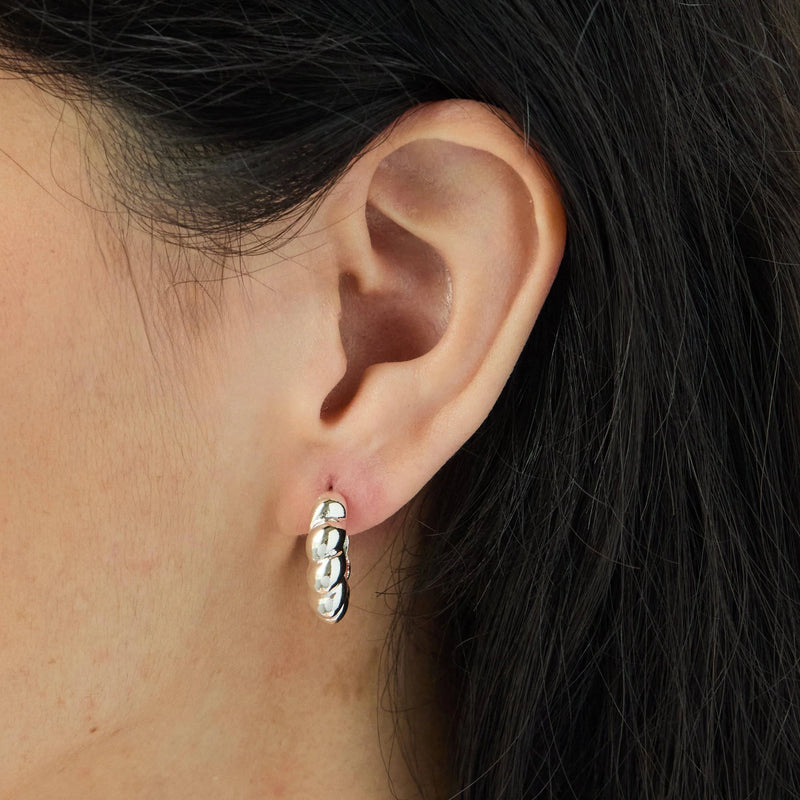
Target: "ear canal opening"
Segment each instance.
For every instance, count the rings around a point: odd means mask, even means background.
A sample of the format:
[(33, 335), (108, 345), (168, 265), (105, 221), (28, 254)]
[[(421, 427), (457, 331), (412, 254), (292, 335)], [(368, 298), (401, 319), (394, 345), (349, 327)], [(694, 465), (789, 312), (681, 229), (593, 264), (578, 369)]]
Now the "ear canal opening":
[(342, 273), (339, 283), (341, 310), (339, 329), (347, 364), (344, 375), (323, 401), (320, 416), (324, 421), (331, 422), (341, 415), (354, 399), (368, 369), (375, 364), (408, 361), (424, 356), (439, 342), (448, 324), (451, 304), (451, 285), (449, 272), (442, 258), (434, 248), (396, 223), (372, 205), (367, 203), (365, 214), (377, 277), (376, 290), (363, 292), (356, 274)]

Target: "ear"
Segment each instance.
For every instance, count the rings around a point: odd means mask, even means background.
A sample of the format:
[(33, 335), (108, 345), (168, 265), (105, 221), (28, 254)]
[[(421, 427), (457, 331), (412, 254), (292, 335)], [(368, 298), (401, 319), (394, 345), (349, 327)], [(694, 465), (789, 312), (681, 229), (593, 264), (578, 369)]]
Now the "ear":
[(308, 532), (308, 518), (317, 496), (331, 489), (347, 499), (350, 535), (377, 525), (407, 504), (483, 422), (500, 394), (531, 331), (556, 274), (565, 247), (566, 223), (558, 187), (546, 164), (497, 110), (473, 101), (446, 101), (421, 106), (406, 115), (355, 161), (313, 213), (309, 234), (323, 237), (325, 245), (316, 248), (320, 281), (318, 312), (307, 319), (317, 351), (299, 370), (286, 401), (292, 405), (295, 442), (288, 448), (279, 514), (281, 525), (296, 534)]

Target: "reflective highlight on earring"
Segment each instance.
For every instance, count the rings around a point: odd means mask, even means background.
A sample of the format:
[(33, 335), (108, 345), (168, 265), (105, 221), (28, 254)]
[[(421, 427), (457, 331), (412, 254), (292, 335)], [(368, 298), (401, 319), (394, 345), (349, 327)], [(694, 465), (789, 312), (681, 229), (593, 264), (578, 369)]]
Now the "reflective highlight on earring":
[(309, 558), (308, 581), (312, 591), (312, 607), (321, 619), (330, 623), (336, 623), (342, 619), (348, 608), (350, 563), (348, 556), (349, 540), (346, 531), (346, 506), (343, 498), (339, 495), (329, 494), (320, 499), (313, 512), (305, 549)]

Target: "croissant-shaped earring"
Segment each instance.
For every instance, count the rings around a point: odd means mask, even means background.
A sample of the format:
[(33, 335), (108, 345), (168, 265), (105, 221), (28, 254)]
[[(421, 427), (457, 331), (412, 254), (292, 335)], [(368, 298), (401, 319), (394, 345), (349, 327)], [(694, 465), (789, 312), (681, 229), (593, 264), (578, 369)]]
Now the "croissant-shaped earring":
[(346, 506), (343, 498), (335, 493), (321, 497), (313, 512), (305, 550), (309, 559), (308, 580), (312, 590), (312, 607), (322, 620), (335, 624), (342, 619), (348, 608), (350, 563), (348, 557), (349, 541), (346, 531)]

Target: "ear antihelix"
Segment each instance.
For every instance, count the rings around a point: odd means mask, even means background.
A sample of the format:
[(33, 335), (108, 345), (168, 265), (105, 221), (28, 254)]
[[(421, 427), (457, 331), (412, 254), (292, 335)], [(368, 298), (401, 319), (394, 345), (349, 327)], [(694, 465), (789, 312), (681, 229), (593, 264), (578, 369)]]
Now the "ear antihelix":
[[(531, 223), (531, 195), (523, 181), (505, 160), (485, 150), (435, 138), (424, 138), (405, 144), (387, 154), (373, 170), (363, 210), (348, 217), (361, 231), (351, 239), (359, 243), (349, 249), (339, 280), (340, 317), (339, 334), (346, 361), (346, 372), (325, 398), (320, 411), (321, 420), (332, 423), (341, 417), (356, 397), (369, 368), (377, 364), (415, 360), (434, 350), (450, 325), (455, 303), (461, 300), (461, 308), (480, 315), (480, 325), (470, 327), (468, 346), (476, 352), (492, 339), (525, 277)], [(465, 305), (463, 299), (471, 294), (479, 298)], [(458, 290), (469, 283), (471, 291)]]

